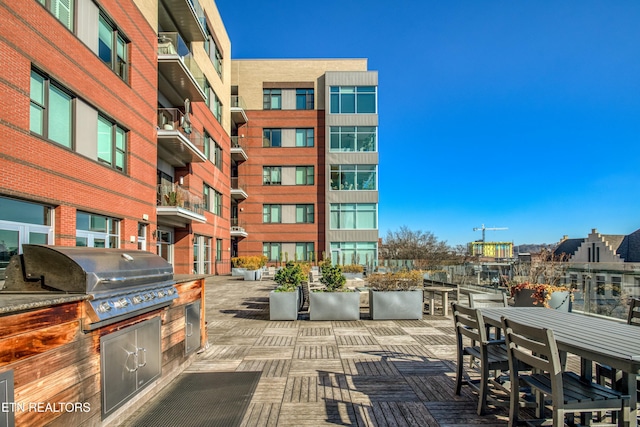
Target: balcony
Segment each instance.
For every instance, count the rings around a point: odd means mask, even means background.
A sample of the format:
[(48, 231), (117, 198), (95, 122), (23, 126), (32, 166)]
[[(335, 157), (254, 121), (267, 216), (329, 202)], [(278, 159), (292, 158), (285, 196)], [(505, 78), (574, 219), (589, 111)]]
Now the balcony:
[(204, 152), (204, 139), (202, 134), (198, 131), (194, 129), (189, 129), (189, 133), (185, 132), (184, 119), (184, 114), (178, 108), (170, 108), (166, 109), (158, 109), (157, 135), (158, 147), (158, 156), (175, 167), (183, 167), (190, 163), (198, 163), (205, 162), (207, 158)]
[(248, 234), (243, 226), (243, 223), (239, 223), (238, 218), (231, 218), (231, 226), (230, 233), (231, 237), (236, 237), (243, 238), (248, 237)]
[(185, 227), (193, 222), (206, 223), (206, 219), (204, 215), (203, 203), (202, 198), (193, 195), (186, 189), (174, 184), (175, 185), (159, 185), (157, 196), (157, 209), (156, 209), (158, 225), (162, 225), (174, 227)]
[(168, 31), (179, 32), (185, 36), (188, 41), (206, 41), (206, 34), (204, 26), (205, 20), (204, 12), (198, 0), (160, 0), (158, 10), (158, 23), (160, 27)]
[(248, 198), (248, 194), (242, 189), (242, 185), (239, 182), (239, 181), (238, 177), (231, 177), (231, 196), (235, 201), (243, 200)]
[(239, 163), (248, 160), (248, 157), (241, 144), (240, 143), (241, 138), (237, 136), (231, 136), (231, 156), (233, 160)]
[(230, 108), (231, 116), (232, 120), (235, 122), (236, 126), (242, 125), (248, 122), (248, 119), (245, 112), (246, 106), (242, 97), (235, 95), (231, 95), (231, 104)]
[(158, 83), (159, 91), (174, 105), (182, 105), (187, 98), (194, 102), (204, 102), (206, 98), (204, 87), (205, 78), (203, 73), (195, 61), (193, 55), (185, 42), (178, 33), (164, 32), (158, 34)]

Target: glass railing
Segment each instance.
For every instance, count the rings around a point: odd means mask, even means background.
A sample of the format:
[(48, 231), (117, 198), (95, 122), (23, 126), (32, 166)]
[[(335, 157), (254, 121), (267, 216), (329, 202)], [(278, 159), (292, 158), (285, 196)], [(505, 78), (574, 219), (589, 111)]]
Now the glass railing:
[(243, 145), (240, 143), (245, 139), (238, 136), (231, 136), (231, 147), (234, 148), (240, 148), (244, 149)]
[(175, 55), (179, 56), (181, 60), (189, 71), (196, 82), (204, 94), (204, 85), (205, 79), (204, 74), (194, 59), (193, 55), (186, 43), (177, 32), (160, 32), (158, 35), (158, 55)]
[(201, 197), (193, 195), (186, 189), (174, 184), (167, 184), (165, 185), (158, 185), (157, 202), (157, 206), (170, 207), (179, 207), (196, 213), (202, 215), (204, 214), (204, 210), (203, 201)]
[(242, 189), (242, 183), (240, 182), (238, 177), (231, 177), (231, 189)]
[(240, 108), (244, 110), (246, 110), (246, 105), (242, 97), (237, 95), (232, 95), (231, 98), (231, 107), (234, 108)]
[(158, 110), (157, 118), (158, 117), (157, 125), (159, 130), (177, 131), (190, 141), (200, 152), (205, 153), (205, 143), (203, 134), (196, 129), (192, 128), (190, 121), (185, 121), (185, 115), (179, 108), (162, 108)]

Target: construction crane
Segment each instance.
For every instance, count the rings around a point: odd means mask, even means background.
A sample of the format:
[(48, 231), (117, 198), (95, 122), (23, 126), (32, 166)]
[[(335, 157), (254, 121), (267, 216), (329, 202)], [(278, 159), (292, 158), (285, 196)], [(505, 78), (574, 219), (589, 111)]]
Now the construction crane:
[(483, 223), (481, 227), (480, 227), (473, 228), (473, 231), (476, 231), (481, 230), (482, 232), (482, 240), (481, 240), (484, 244), (485, 240), (485, 231), (488, 230), (506, 230), (509, 228), (503, 227), (495, 227), (487, 228)]

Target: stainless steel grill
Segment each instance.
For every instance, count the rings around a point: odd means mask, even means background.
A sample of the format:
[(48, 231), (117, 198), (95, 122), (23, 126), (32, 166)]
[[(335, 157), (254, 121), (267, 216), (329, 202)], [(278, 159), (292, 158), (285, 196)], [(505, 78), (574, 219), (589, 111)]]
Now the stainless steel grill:
[(86, 330), (90, 330), (169, 305), (178, 297), (173, 276), (173, 267), (163, 258), (148, 252), (133, 250), (35, 245), (23, 245), (23, 254), (12, 257), (6, 271), (6, 279), (3, 292), (34, 293), (53, 293), (86, 294), (90, 295), (89, 302), (93, 312), (89, 313), (92, 323), (82, 326)]

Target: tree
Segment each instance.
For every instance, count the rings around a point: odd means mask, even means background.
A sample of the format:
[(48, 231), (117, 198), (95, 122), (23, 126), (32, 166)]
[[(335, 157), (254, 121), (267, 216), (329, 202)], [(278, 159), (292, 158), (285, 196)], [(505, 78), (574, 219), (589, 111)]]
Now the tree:
[(383, 258), (387, 259), (402, 260), (414, 260), (417, 267), (427, 269), (441, 265), (446, 260), (450, 258), (451, 254), (451, 248), (447, 245), (446, 241), (439, 241), (433, 233), (427, 231), (415, 230), (411, 230), (406, 226), (402, 226), (398, 231), (388, 231), (386, 237), (383, 241), (382, 252)]

